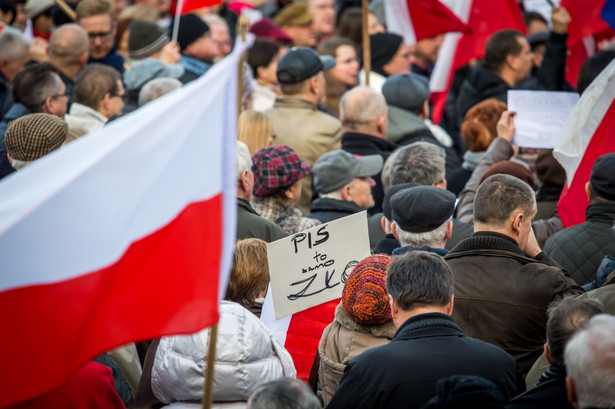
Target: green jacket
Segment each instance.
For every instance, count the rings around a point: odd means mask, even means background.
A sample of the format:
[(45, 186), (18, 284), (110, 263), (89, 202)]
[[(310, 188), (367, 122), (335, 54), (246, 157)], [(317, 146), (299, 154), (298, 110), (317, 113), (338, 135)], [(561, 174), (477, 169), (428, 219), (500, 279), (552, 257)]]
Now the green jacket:
[(277, 225), (269, 220), (259, 216), (246, 200), (238, 198), (237, 201), (238, 205), (237, 216), (237, 240), (248, 238), (257, 238), (269, 243), (287, 236), (287, 234)]

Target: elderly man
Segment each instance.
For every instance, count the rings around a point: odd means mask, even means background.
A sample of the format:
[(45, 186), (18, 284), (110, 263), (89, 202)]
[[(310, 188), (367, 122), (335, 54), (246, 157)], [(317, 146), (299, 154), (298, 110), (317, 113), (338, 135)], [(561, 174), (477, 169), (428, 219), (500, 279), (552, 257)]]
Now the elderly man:
[(398, 330), (391, 342), (385, 345), (369, 349), (350, 361), (346, 368), (340, 384), (327, 409), (351, 408), (355, 409), (372, 408), (421, 408), (435, 393), (438, 380), (457, 374), (476, 375), (493, 381), (507, 399), (517, 394), (517, 373), (514, 359), (499, 348), (466, 336), (450, 317), (453, 310), (453, 274), (441, 257), (435, 254), (421, 251), (412, 251), (402, 256), (394, 258), (387, 272), (386, 285), (393, 323)]
[(293, 46), (312, 47), (316, 46), (317, 41), (316, 34), (314, 27), (314, 14), (306, 3), (296, 2), (287, 5), (276, 15), (275, 20), (276, 24), (291, 38)]
[(0, 34), (0, 121), (13, 102), (10, 87), (11, 83), (17, 74), (23, 69), (30, 58), (29, 47), (28, 42), (22, 33), (14, 29), (5, 27)]
[(565, 353), (565, 358), (567, 374), (566, 383), (569, 401), (576, 409), (603, 408), (612, 408), (615, 404), (615, 317), (602, 314), (592, 318), (586, 328), (577, 333), (566, 346)]
[[(326, 83), (323, 71), (332, 68), (335, 64), (335, 60), (329, 56), (319, 57), (314, 50), (304, 47), (295, 47), (288, 51), (284, 56), (279, 59), (277, 69), (277, 76), (283, 96), (276, 98), (274, 106), (265, 112), (272, 121), (276, 139), (276, 144), (289, 146), (298, 154), (301, 160), (313, 166), (317, 159), (327, 152), (340, 148), (340, 142), (343, 129), (338, 119), (319, 110), (318, 105), (322, 103), (326, 97)], [(302, 185), (301, 197), (297, 207), (305, 214), (309, 213), (312, 199), (311, 176), (307, 176)]]
[(271, 242), (287, 236), (287, 235), (279, 226), (267, 219), (262, 217), (251, 207), (250, 202), (252, 198), (254, 185), (254, 175), (252, 171), (252, 160), (247, 147), (244, 143), (237, 141), (237, 203), (238, 207), (237, 218), (237, 240), (248, 238), (258, 238), (267, 242)]
[(111, 117), (122, 112), (124, 104), (125, 91), (119, 73), (112, 68), (101, 64), (90, 64), (77, 76), (74, 89), (74, 101), (66, 118), (69, 128), (69, 135), (66, 142), (70, 142), (84, 135), (102, 128)]
[(371, 191), (375, 184), (373, 177), (381, 171), (383, 163), (381, 156), (377, 155), (370, 155), (357, 157), (343, 150), (337, 150), (325, 154), (317, 160), (313, 168), (314, 185), (321, 196), (312, 203), (311, 212), (308, 216), (319, 220), (324, 223), (368, 209), (374, 205), (374, 201)]
[(529, 185), (514, 176), (499, 174), (488, 178), (479, 186), (474, 203), (474, 235), (460, 242), (445, 258), (455, 274), (456, 310), (453, 317), (463, 330), (470, 335), (501, 347), (514, 357), (524, 377), (542, 352), (545, 339), (546, 311), (551, 302), (567, 295), (576, 295), (584, 292), (559, 265), (541, 251), (533, 232), (531, 223), (536, 211), (535, 193)]
[(58, 69), (58, 73), (66, 87), (66, 92), (72, 96), (74, 80), (77, 75), (84, 67), (88, 60), (89, 47), (90, 45), (87, 32), (78, 24), (66, 24), (61, 26), (53, 32), (49, 45), (49, 62)]
[(83, 27), (88, 34), (90, 43), (89, 58), (88, 63), (93, 62), (111, 66), (121, 73), (124, 73), (124, 60), (122, 56), (117, 53), (114, 40), (116, 30), (113, 19), (113, 8), (111, 3), (107, 0), (83, 0), (78, 3), (76, 10), (77, 18), (77, 23)]
[(417, 186), (402, 190), (393, 195), (390, 200), (391, 211), (393, 220), (391, 228), (394, 236), (398, 239), (402, 247), (395, 249), (392, 254), (397, 255), (416, 250), (432, 252), (444, 257), (449, 252), (444, 247), (447, 241), (451, 237), (453, 226), (451, 218), (455, 209), (456, 196), (447, 190), (431, 186)]
[[(382, 230), (385, 234), (374, 246), (372, 251), (374, 254), (378, 254), (382, 253), (391, 255), (394, 250), (400, 247), (400, 243), (396, 236), (393, 234), (392, 227), (393, 221), (392, 210), (390, 201), (393, 195), (402, 190), (421, 185), (414, 183), (400, 183), (402, 184), (395, 185), (389, 188), (384, 197), (382, 208), (382, 215), (380, 218), (380, 225)], [(373, 223), (372, 218), (376, 218), (378, 214), (370, 218), (370, 224)], [(385, 171), (383, 167), (383, 172)]]

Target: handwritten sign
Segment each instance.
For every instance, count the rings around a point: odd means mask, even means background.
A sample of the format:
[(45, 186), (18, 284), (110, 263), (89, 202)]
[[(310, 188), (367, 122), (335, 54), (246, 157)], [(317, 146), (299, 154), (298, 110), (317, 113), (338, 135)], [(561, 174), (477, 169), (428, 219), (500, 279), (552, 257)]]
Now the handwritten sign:
[(363, 211), (298, 233), (266, 245), (267, 249), (274, 308), (276, 317), (278, 319), (340, 297), (347, 277), (357, 263), (370, 255), (369, 241), (366, 212)]
[(508, 95), (508, 109), (517, 113), (514, 119), (516, 129), (513, 144), (517, 146), (531, 148), (543, 148), (552, 149), (558, 139), (565, 121), (579, 98), (579, 94), (571, 92), (541, 91), (523, 91), (509, 90)]

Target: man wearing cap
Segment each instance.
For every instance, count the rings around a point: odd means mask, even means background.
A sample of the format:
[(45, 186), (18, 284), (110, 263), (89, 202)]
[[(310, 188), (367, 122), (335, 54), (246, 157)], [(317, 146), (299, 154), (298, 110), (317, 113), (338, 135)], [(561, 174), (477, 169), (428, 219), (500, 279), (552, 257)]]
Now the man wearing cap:
[(101, 129), (111, 117), (122, 112), (124, 104), (125, 91), (119, 73), (112, 68), (101, 64), (90, 64), (77, 76), (74, 89), (73, 101), (69, 113), (65, 116), (69, 129), (69, 134), (65, 143), (70, 142), (84, 135)]
[[(403, 183), (391, 186), (384, 196), (382, 208), (382, 215), (380, 219), (380, 225), (385, 236), (376, 243), (372, 251), (375, 255), (381, 253), (391, 255), (395, 249), (400, 248), (400, 243), (396, 236), (393, 234), (392, 227), (393, 219), (390, 201), (393, 195), (402, 190), (421, 185), (414, 183)], [(372, 222), (371, 217), (370, 219), (370, 225)], [(384, 167), (382, 172), (385, 172)], [(372, 216), (377, 218), (377, 215)]]
[(61, 147), (68, 133), (68, 128), (66, 122), (62, 119), (56, 116), (42, 113), (37, 113), (24, 116), (10, 123), (5, 136), (8, 158), (13, 168), (17, 170), (27, 165), (49, 153)]
[(276, 24), (291, 38), (293, 46), (312, 47), (316, 46), (317, 41), (313, 23), (314, 14), (309, 8), (308, 4), (301, 2), (295, 2), (286, 6), (276, 15), (275, 20)]
[(310, 165), (301, 161), (299, 157), (290, 147), (280, 145), (265, 147), (253, 155), (254, 193), (251, 204), (258, 214), (272, 221), (281, 227), (287, 234), (293, 234), (320, 224), (318, 220), (306, 217), (295, 207), (301, 194), (302, 181), (310, 172)]
[(393, 323), (397, 331), (391, 342), (365, 351), (350, 361), (345, 370), (340, 385), (326, 409), (347, 409), (421, 408), (435, 393), (438, 380), (457, 374), (475, 375), (483, 377), (495, 383), (502, 394), (507, 400), (517, 394), (517, 373), (514, 359), (499, 348), (465, 335), (451, 318), (456, 292), (453, 298), (453, 273), (441, 257), (432, 253), (421, 251), (414, 251), (394, 258), (388, 268), (386, 279), (386, 287)]
[(180, 17), (178, 33), (178, 42), (182, 53), (180, 64), (185, 70), (184, 75), (179, 79), (185, 84), (198, 78), (207, 72), (212, 65), (215, 58), (219, 53), (218, 45), (213, 41), (209, 27), (202, 19), (193, 14), (187, 14)]
[(382, 169), (383, 161), (381, 155), (369, 155), (357, 157), (343, 150), (336, 150), (325, 154), (318, 159), (313, 168), (314, 186), (321, 196), (312, 203), (311, 212), (308, 216), (319, 220), (324, 223), (337, 219), (368, 209), (374, 205), (374, 201), (371, 191), (375, 184), (372, 177), (378, 174)]
[[(382, 92), (388, 105), (389, 125), (387, 139), (399, 145), (406, 145), (419, 141), (429, 142), (441, 147), (446, 151), (446, 172), (448, 173), (460, 167), (461, 161), (455, 150), (451, 148), (453, 139), (440, 128), (429, 121), (429, 98), (430, 92), (427, 78), (418, 74), (409, 73), (391, 76), (387, 79), (382, 88)], [(439, 139), (434, 136), (438, 135)]]
[(238, 207), (237, 216), (237, 240), (248, 238), (258, 238), (267, 242), (272, 242), (288, 235), (275, 223), (261, 216), (251, 207), (250, 202), (253, 196), (254, 184), (254, 174), (252, 170), (253, 162), (247, 147), (244, 143), (237, 141), (237, 147), (236, 151), (237, 159), (237, 203)]
[[(385, 161), (398, 146), (386, 140), (388, 126), (387, 107), (386, 102), (381, 93), (367, 86), (358, 86), (344, 93), (340, 102), (340, 118), (346, 131), (342, 136), (342, 149), (355, 155), (379, 154)], [(384, 192), (380, 173), (374, 177), (376, 184), (372, 191), (375, 203), (373, 207), (368, 210), (371, 215), (381, 211)]]
[(586, 222), (568, 228), (557, 233), (547, 240), (544, 250), (569, 272), (578, 284), (582, 285), (592, 281), (604, 256), (608, 255), (615, 258), (615, 232), (612, 228), (615, 224), (615, 153), (609, 153), (598, 158), (594, 164), (589, 180), (584, 187), (590, 204), (586, 211)]
[(546, 312), (551, 302), (568, 295), (577, 295), (583, 292), (570, 275), (540, 249), (533, 231), (531, 222), (536, 212), (536, 202), (534, 190), (525, 182), (511, 175), (498, 174), (487, 178), (478, 188), (474, 201), (474, 234), (458, 243), (445, 258), (455, 274), (456, 307), (453, 317), (459, 326), (469, 335), (501, 347), (515, 358), (521, 373), (524, 377), (542, 352), (545, 340)]
[[(318, 105), (322, 103), (326, 95), (326, 84), (323, 70), (332, 68), (335, 64), (335, 60), (329, 56), (318, 56), (314, 50), (304, 47), (294, 47), (278, 60), (277, 76), (281, 91), (283, 95), (277, 98), (273, 107), (265, 112), (272, 121), (276, 137), (276, 144), (289, 146), (298, 154), (301, 160), (313, 166), (317, 159), (325, 153), (342, 147), (340, 142), (343, 129), (339, 120), (319, 110)], [(311, 176), (307, 175), (303, 183), (301, 197), (297, 207), (305, 214), (309, 212), (312, 199)]]
[(447, 241), (452, 236), (452, 216), (455, 209), (456, 196), (447, 190), (431, 186), (417, 186), (408, 189), (404, 189), (391, 196), (390, 203), (393, 222), (391, 228), (394, 235), (403, 246), (393, 250), (393, 255), (398, 255), (417, 250), (432, 252), (444, 257), (449, 251), (444, 248)]

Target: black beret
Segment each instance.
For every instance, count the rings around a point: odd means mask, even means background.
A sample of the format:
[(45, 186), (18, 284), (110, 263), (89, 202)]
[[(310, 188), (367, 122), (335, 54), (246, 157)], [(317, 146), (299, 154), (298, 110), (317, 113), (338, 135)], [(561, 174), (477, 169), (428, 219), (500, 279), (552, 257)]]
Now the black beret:
[(422, 185), (415, 183), (400, 183), (402, 184), (393, 185), (386, 193), (384, 197), (382, 206), (383, 214), (388, 220), (393, 220), (391, 210), (390, 200), (393, 195), (401, 190), (410, 188)]
[(615, 173), (615, 153), (610, 153), (602, 156), (597, 159), (593, 166), (590, 178), (590, 185), (593, 191), (599, 196), (607, 200), (615, 201), (615, 177), (613, 176)]
[(450, 191), (432, 186), (419, 186), (402, 190), (396, 193), (391, 197), (390, 202), (392, 214), (392, 218), (402, 230), (414, 233), (419, 233), (433, 231), (451, 217), (455, 208), (456, 196)]

